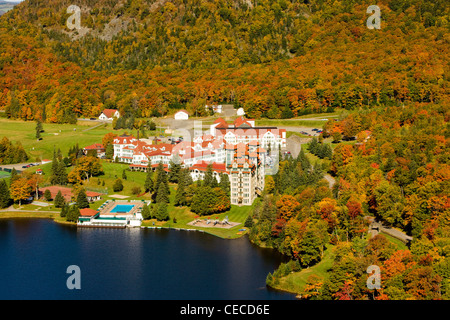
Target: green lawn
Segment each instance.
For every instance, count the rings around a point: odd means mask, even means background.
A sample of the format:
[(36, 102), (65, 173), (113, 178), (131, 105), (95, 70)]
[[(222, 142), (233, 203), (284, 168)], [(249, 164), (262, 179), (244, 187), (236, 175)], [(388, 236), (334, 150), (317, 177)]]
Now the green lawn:
[(298, 272), (293, 272), (286, 276), (279, 279), (279, 284), (274, 288), (281, 290), (297, 294), (301, 293), (304, 289), (307, 282), (309, 276), (314, 274), (324, 280), (326, 279), (328, 271), (332, 266), (334, 259), (332, 251), (334, 246), (332, 245), (327, 245), (327, 248), (324, 252), (324, 256), (322, 260), (317, 264), (311, 267), (302, 270)]
[[(244, 223), (248, 216), (252, 211), (258, 199), (254, 203), (252, 206), (238, 206), (232, 205), (229, 211), (219, 214), (215, 214), (208, 216), (203, 216), (199, 219), (216, 219), (223, 220), (227, 215), (229, 221), (241, 223), (241, 224), (230, 229), (216, 228), (208, 228), (188, 225), (188, 223), (196, 219), (198, 215), (190, 211), (189, 207), (175, 207), (173, 204), (176, 191), (176, 185), (170, 185), (170, 203), (168, 208), (170, 219), (166, 222), (158, 222), (154, 219), (146, 221), (142, 225), (151, 227), (155, 226), (167, 228), (194, 229), (203, 231), (214, 235), (223, 238), (231, 239), (240, 237), (247, 232), (239, 232), (239, 229), (244, 229)], [(173, 221), (174, 217), (176, 220), (175, 224)]]
[[(35, 131), (36, 123), (32, 121), (23, 121), (0, 118), (0, 138), (4, 136), (8, 137), (13, 143), (20, 141), (25, 150), (33, 162), (38, 156), (42, 159), (52, 159), (54, 147), (61, 150), (63, 156), (67, 156), (69, 149), (78, 143), (79, 147), (83, 147), (95, 143), (101, 143), (103, 137), (106, 133), (113, 132), (111, 124), (103, 124), (95, 128), (89, 129), (100, 124), (97, 122), (81, 121), (76, 124), (55, 124), (43, 123), (44, 132), (41, 133), (42, 139), (38, 142), (35, 137)], [(114, 133), (121, 134), (127, 130), (118, 130)]]

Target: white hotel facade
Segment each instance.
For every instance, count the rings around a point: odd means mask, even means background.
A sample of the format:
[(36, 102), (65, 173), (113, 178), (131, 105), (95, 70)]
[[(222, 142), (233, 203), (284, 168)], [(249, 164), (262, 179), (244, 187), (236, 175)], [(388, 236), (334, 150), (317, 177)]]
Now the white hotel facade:
[(190, 141), (184, 141), (175, 145), (163, 143), (154, 145), (144, 140), (139, 140), (129, 135), (123, 135), (114, 139), (114, 158), (121, 162), (129, 164), (131, 170), (147, 171), (149, 160), (153, 170), (162, 162), (167, 170), (171, 161), (178, 161), (182, 167), (191, 169), (191, 175), (194, 181), (202, 177), (206, 170), (207, 164), (211, 163), (216, 177), (221, 173), (227, 174), (230, 179), (231, 193), (231, 203), (241, 205), (251, 205), (256, 197), (261, 192), (264, 185), (264, 174), (265, 158), (267, 153), (266, 148), (275, 149), (286, 147), (286, 130), (273, 127), (255, 127), (255, 120), (240, 117), (231, 124), (220, 118), (211, 125), (209, 135), (198, 135)]

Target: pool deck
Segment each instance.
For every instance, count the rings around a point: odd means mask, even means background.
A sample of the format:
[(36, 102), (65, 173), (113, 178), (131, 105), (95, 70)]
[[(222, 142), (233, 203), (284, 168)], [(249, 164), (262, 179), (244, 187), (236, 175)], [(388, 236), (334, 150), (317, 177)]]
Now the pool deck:
[[(113, 228), (132, 227), (140, 227), (142, 219), (142, 217), (139, 218), (142, 208), (145, 202), (141, 200), (118, 200), (111, 201), (109, 200), (100, 206), (99, 210), (99, 214), (98, 218), (95, 218), (88, 221), (76, 223), (79, 227), (109, 227)], [(131, 210), (127, 212), (110, 212), (118, 205), (126, 205), (133, 206)]]

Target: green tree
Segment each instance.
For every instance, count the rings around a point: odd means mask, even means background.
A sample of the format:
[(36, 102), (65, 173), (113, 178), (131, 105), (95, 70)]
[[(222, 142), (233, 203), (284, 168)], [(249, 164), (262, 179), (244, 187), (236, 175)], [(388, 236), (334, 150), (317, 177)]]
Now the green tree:
[(142, 213), (141, 211), (144, 220), (148, 220), (151, 219), (152, 216), (151, 213), (149, 206), (146, 204), (145, 203), (142, 209)]
[(153, 170), (149, 169), (148, 170), (146, 174), (146, 179), (144, 183), (144, 188), (146, 192), (152, 193), (154, 190), (153, 172), (151, 171)]
[(13, 167), (11, 171), (10, 182), (10, 186), (18, 177), (19, 179), (19, 176), (16, 169), (14, 168)]
[(222, 173), (218, 176), (220, 177), (219, 187), (226, 192), (229, 197), (230, 195), (230, 183), (228, 175), (224, 173)]
[(9, 206), (11, 202), (10, 194), (8, 185), (5, 180), (6, 179), (1, 179), (0, 182), (0, 208), (5, 208)]
[(67, 215), (69, 211), (69, 206), (66, 204), (64, 204), (61, 209), (60, 213), (60, 217), (65, 218)]
[(156, 203), (169, 203), (169, 199), (168, 186), (164, 183), (160, 183), (158, 188), (157, 193), (155, 200)]
[(114, 155), (114, 148), (113, 144), (108, 144), (105, 149), (105, 155), (106, 159), (113, 159)]
[(208, 164), (207, 169), (205, 173), (203, 181), (203, 185), (209, 187), (213, 187), (217, 186), (217, 181), (213, 174), (212, 164)]
[(51, 168), (50, 179), (50, 183), (53, 185), (55, 185), (59, 183), (58, 170), (59, 165), (56, 154), (56, 152), (54, 149), (52, 163)]
[(162, 201), (167, 202), (169, 202), (170, 189), (169, 188), (167, 175), (164, 169), (163, 163), (159, 163), (156, 172), (156, 181), (154, 187), (155, 192), (154, 192), (153, 196), (156, 202), (158, 203)]
[(66, 185), (68, 182), (68, 176), (65, 165), (64, 161), (59, 161), (57, 166), (57, 170), (56, 174), (57, 178), (56, 180), (58, 185)]
[(404, 207), (404, 198), (401, 191), (400, 187), (391, 184), (387, 181), (382, 181), (375, 191), (375, 195), (377, 204), (377, 213), (380, 218), (388, 223), (392, 225), (401, 225), (403, 222), (402, 214)]
[(40, 140), (41, 138), (41, 133), (43, 130), (42, 122), (39, 120), (37, 120), (36, 123), (35, 132), (36, 130), (36, 135), (35, 135), (37, 140)]
[(184, 206), (186, 203), (186, 191), (185, 180), (185, 176), (182, 171), (180, 173), (178, 181), (178, 185), (174, 201), (174, 205), (177, 206)]
[(177, 183), (180, 177), (181, 166), (179, 158), (177, 154), (175, 154), (174, 157), (174, 159), (169, 162), (169, 174), (168, 178), (169, 182), (173, 183)]
[(78, 219), (80, 215), (80, 211), (77, 205), (72, 205), (71, 207), (70, 205), (68, 212), (66, 216), (66, 220), (70, 222), (76, 222)]
[(56, 208), (62, 208), (65, 204), (65, 200), (63, 196), (62, 195), (61, 191), (59, 190), (54, 200), (54, 204)]
[(157, 202), (157, 207), (155, 216), (158, 221), (165, 221), (169, 220), (168, 207), (167, 203), (165, 202), (159, 202), (158, 204)]
[(89, 202), (87, 198), (86, 192), (83, 187), (78, 193), (76, 202), (78, 207), (78, 208), (82, 209), (87, 208), (89, 208)]
[(46, 200), (47, 201), (51, 201), (52, 199), (51, 193), (49, 189), (46, 189), (44, 193), (44, 197)]
[(117, 179), (116, 179), (113, 185), (113, 190), (114, 192), (118, 192), (122, 191), (124, 187), (121, 179), (119, 178)]

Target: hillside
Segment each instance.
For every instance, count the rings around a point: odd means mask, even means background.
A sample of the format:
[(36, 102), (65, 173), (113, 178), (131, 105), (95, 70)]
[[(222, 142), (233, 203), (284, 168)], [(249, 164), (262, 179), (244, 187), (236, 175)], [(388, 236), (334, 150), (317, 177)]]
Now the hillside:
[[(450, 39), (449, 7), (444, 0), (436, 1), (425, 0), (379, 1), (382, 19), (381, 30), (369, 30), (366, 26), (368, 1), (285, 0), (273, 1), (214, 0), (206, 1), (188, 0), (158, 1), (144, 0), (110, 1), (27, 0), (3, 16), (0, 21), (0, 109), (4, 109), (9, 117), (30, 120), (40, 118), (48, 122), (69, 122), (80, 116), (97, 116), (104, 107), (115, 107), (138, 116), (162, 116), (178, 108), (201, 112), (205, 103), (232, 103), (245, 108), (249, 116), (274, 118), (289, 117), (315, 112), (331, 111), (337, 108), (354, 109), (385, 105), (400, 105), (411, 102), (426, 102), (448, 104), (449, 45)], [(65, 23), (71, 15), (66, 9), (73, 4), (80, 6), (81, 29), (69, 30)]]

